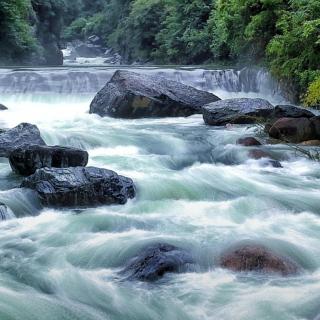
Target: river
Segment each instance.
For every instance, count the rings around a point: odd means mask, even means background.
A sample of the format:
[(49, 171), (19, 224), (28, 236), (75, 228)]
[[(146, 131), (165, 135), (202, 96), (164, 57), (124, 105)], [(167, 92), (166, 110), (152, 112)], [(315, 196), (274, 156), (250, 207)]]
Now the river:
[[(21, 178), (12, 173), (7, 159), (0, 159), (0, 202), (6, 203), (14, 213), (13, 218), (0, 224), (0, 320), (160, 320), (164, 319), (173, 320), (313, 320), (320, 312), (320, 197), (319, 193), (320, 171), (319, 163), (306, 159), (288, 147), (279, 145), (265, 145), (265, 149), (282, 161), (283, 169), (263, 166), (260, 161), (249, 159), (245, 148), (234, 144), (243, 135), (254, 134), (267, 141), (258, 126), (238, 126), (219, 128), (205, 126), (200, 115), (184, 118), (126, 120), (103, 118), (88, 113), (90, 102), (96, 93), (114, 73), (114, 68), (101, 67), (73, 68), (63, 67), (50, 69), (0, 69), (0, 101), (10, 109), (0, 113), (0, 128), (10, 128), (22, 122), (37, 124), (47, 144), (80, 147), (86, 149), (90, 155), (89, 165), (110, 169), (132, 178), (137, 185), (137, 198), (122, 206), (108, 206), (83, 210), (55, 210), (42, 208), (33, 194), (15, 188), (20, 184)], [(235, 97), (260, 97), (269, 99), (273, 104), (286, 102), (276, 84), (265, 71), (256, 69), (230, 70), (216, 70), (193, 68), (130, 68), (138, 72), (159, 74), (214, 93), (222, 98)], [(263, 276), (235, 273), (215, 267), (215, 260), (226, 247), (243, 240), (250, 240), (275, 248), (301, 264), (305, 271), (293, 277)], [(156, 242), (165, 242), (185, 248), (196, 258), (199, 268), (193, 272), (167, 275), (161, 280), (152, 284), (122, 280), (118, 273), (128, 259), (144, 246)]]

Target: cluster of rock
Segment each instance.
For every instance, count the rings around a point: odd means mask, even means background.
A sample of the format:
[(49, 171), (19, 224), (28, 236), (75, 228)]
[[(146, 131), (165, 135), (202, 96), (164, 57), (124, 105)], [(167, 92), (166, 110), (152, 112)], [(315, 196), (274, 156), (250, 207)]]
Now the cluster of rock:
[[(185, 249), (177, 247), (173, 245), (165, 243), (157, 243), (144, 248), (128, 261), (126, 267), (119, 273), (127, 279), (132, 280), (145, 281), (149, 282), (158, 280), (168, 273), (179, 273), (197, 270), (197, 258)], [(245, 244), (241, 243), (229, 248), (216, 259), (216, 266), (221, 268), (228, 269), (234, 272), (251, 272), (263, 274), (277, 274), (280, 276), (290, 276), (295, 275), (302, 271), (302, 267), (291, 258), (280, 254), (267, 247), (257, 244)]]
[[(134, 198), (135, 194), (135, 187), (133, 181), (126, 177), (121, 176), (114, 172), (109, 170), (92, 167), (86, 167), (88, 160), (88, 155), (87, 151), (82, 150), (70, 147), (52, 146), (47, 146), (41, 137), (39, 129), (34, 125), (26, 123), (22, 123), (14, 128), (0, 132), (0, 157), (8, 157), (12, 170), (19, 175), (26, 176), (22, 182), (21, 187), (31, 189), (36, 191), (40, 200), (44, 206), (55, 207), (66, 207), (73, 208), (93, 206), (108, 204), (125, 204), (128, 199)], [(1, 218), (6, 216), (1, 213)], [(1, 212), (5, 210), (2, 208)]]

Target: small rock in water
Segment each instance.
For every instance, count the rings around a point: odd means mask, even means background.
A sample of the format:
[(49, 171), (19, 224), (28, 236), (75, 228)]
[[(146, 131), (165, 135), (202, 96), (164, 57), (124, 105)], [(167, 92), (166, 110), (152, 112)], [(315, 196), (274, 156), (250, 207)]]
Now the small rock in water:
[(9, 159), (12, 170), (15, 172), (22, 175), (30, 175), (34, 173), (38, 169), (45, 167), (53, 167), (60, 168), (75, 167), (79, 166), (83, 167), (87, 165), (88, 161), (88, 152), (78, 149), (69, 147), (53, 146), (46, 146), (34, 145), (16, 149), (10, 154)]
[(175, 81), (169, 80), (165, 78), (140, 74), (128, 71), (120, 71), (118, 70), (104, 88), (100, 90), (93, 100), (90, 106), (90, 113), (94, 113), (103, 116), (108, 116), (133, 119), (133, 118), (154, 117), (169, 117), (188, 116), (202, 112), (202, 106), (214, 101), (220, 100), (218, 97), (208, 92), (202, 91)]
[(220, 266), (224, 268), (229, 269), (236, 272), (248, 272), (271, 273), (277, 273), (283, 276), (293, 275), (297, 273), (299, 269), (298, 265), (293, 261), (287, 257), (283, 257), (275, 253), (271, 250), (266, 247), (259, 245), (244, 245), (231, 249), (220, 258)]
[(249, 150), (249, 156), (253, 159), (258, 160), (262, 159), (266, 159), (266, 165), (270, 165), (276, 168), (282, 168), (282, 166), (280, 162), (271, 158), (273, 157), (268, 153), (260, 149)]
[(110, 170), (91, 167), (75, 167), (71, 168), (45, 168), (39, 169), (32, 175), (23, 180), (21, 187), (35, 190), (38, 194), (43, 205), (50, 207), (64, 207), (71, 208), (95, 206), (102, 205), (121, 204), (125, 204), (127, 200), (135, 197), (135, 187), (133, 181), (129, 178), (121, 176)]
[(131, 260), (126, 268), (121, 272), (128, 276), (128, 280), (155, 281), (162, 277), (167, 273), (174, 273), (185, 272), (189, 264), (194, 264), (194, 261), (191, 255), (185, 250), (168, 244), (159, 244), (153, 245), (144, 249), (135, 257)]
[(258, 146), (262, 145), (256, 138), (252, 137), (244, 137), (246, 138), (241, 138), (237, 140), (237, 144), (245, 146)]
[(8, 110), (8, 108), (2, 104), (0, 104), (0, 111)]
[(320, 140), (310, 140), (306, 141), (303, 141), (301, 144), (305, 146), (320, 146)]
[(18, 148), (25, 147), (32, 145), (46, 145), (44, 141), (41, 137), (39, 129), (34, 125), (27, 123), (22, 123), (14, 128), (5, 131), (0, 133), (0, 157), (9, 157), (10, 153), (14, 150)]
[(261, 120), (267, 120), (272, 114), (275, 108), (267, 100), (261, 99), (239, 98), (241, 99), (232, 99), (222, 100), (208, 104), (203, 107), (203, 117), (206, 124), (216, 126), (224, 126), (230, 123), (233, 124), (250, 124), (259, 122)]

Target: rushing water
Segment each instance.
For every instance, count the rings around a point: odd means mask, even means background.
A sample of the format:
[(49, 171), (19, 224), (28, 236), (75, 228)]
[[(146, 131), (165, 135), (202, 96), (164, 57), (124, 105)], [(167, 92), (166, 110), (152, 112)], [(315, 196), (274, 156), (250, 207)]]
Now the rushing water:
[[(49, 70), (0, 70), (0, 102), (8, 106), (10, 111), (1, 112), (0, 127), (11, 127), (21, 122), (30, 122), (37, 125), (47, 143), (86, 148), (90, 155), (90, 165), (108, 168), (133, 178), (137, 186), (138, 196), (124, 206), (109, 206), (79, 211), (42, 209), (34, 195), (14, 188), (20, 184), (20, 178), (12, 174), (6, 159), (0, 159), (0, 200), (11, 208), (17, 218), (0, 223), (0, 320), (39, 320), (104, 319), (119, 320), (191, 319), (238, 320), (275, 320), (314, 319), (320, 312), (320, 201), (319, 191), (320, 165), (305, 159), (283, 146), (267, 145), (263, 147), (283, 162), (283, 169), (262, 166), (260, 161), (249, 160), (246, 148), (235, 145), (237, 138), (250, 134), (262, 135), (259, 128), (242, 126), (225, 128), (206, 127), (200, 115), (187, 118), (128, 120), (104, 118), (88, 114), (89, 104), (95, 93), (111, 75), (114, 69), (61, 69)], [(274, 82), (264, 71), (202, 70), (176, 70), (150, 68), (137, 70), (146, 73), (158, 73), (213, 92), (224, 98), (236, 96), (257, 96), (266, 97), (275, 103), (283, 100)], [(198, 271), (184, 274), (168, 274), (160, 281), (153, 284), (123, 281), (118, 277), (118, 271), (141, 247), (156, 242), (166, 242), (188, 249), (199, 263)], [(301, 264), (305, 271), (297, 276), (288, 278), (274, 276), (238, 275), (214, 266), (220, 252), (230, 245), (243, 240), (252, 240), (274, 248)]]

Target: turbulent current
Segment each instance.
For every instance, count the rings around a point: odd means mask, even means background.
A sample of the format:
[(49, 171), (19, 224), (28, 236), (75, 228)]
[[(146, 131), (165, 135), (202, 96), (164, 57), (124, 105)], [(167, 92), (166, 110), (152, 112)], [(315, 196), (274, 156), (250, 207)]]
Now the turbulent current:
[[(0, 70), (0, 101), (10, 109), (0, 113), (0, 128), (10, 128), (22, 122), (37, 124), (47, 144), (80, 147), (86, 149), (90, 156), (89, 165), (111, 169), (133, 179), (137, 187), (137, 197), (123, 206), (108, 206), (83, 210), (55, 210), (42, 208), (32, 193), (17, 189), (21, 179), (11, 172), (7, 159), (0, 159), (0, 201), (11, 207), (14, 217), (0, 223), (0, 320), (97, 320), (101, 319), (120, 320), (207, 320), (314, 320), (320, 313), (320, 163), (310, 161), (284, 145), (267, 145), (263, 147), (281, 161), (283, 168), (266, 167), (256, 160), (249, 160), (247, 148), (236, 145), (236, 140), (245, 135), (256, 135), (266, 142), (260, 127), (240, 126), (221, 128), (204, 126), (202, 117), (126, 120), (103, 118), (88, 113), (90, 101), (115, 71), (110, 68), (62, 68), (58, 69)], [(274, 103), (285, 102), (276, 85), (265, 71), (252, 69), (234, 70), (172, 69), (143, 68), (137, 72), (159, 74), (213, 92), (222, 98), (235, 97), (263, 97)], [(296, 276), (284, 278), (274, 275), (237, 274), (216, 266), (217, 257), (227, 247), (242, 240), (250, 240), (274, 248), (298, 262), (305, 270)], [(139, 249), (147, 245), (162, 242), (186, 248), (197, 261), (198, 268), (192, 272), (165, 275), (162, 279), (151, 284), (135, 281), (123, 281), (118, 272)]]

